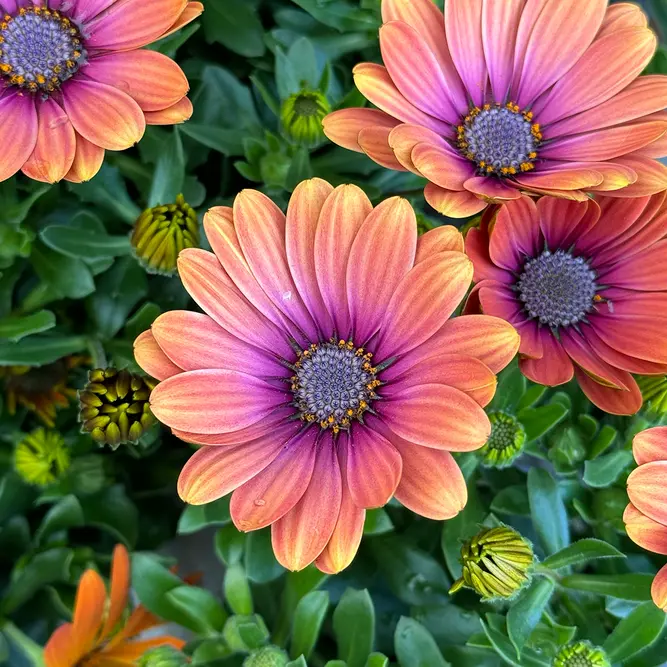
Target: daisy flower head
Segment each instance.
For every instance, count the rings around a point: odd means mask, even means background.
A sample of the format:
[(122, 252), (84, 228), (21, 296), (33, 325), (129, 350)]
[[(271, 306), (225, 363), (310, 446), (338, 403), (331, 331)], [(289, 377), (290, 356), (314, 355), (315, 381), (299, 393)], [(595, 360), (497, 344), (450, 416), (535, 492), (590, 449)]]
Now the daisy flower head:
[(470, 229), (466, 238), (466, 251), (474, 263), (476, 284), (466, 306), (468, 312), (481, 312), (503, 318), (515, 326), (521, 337), (519, 365), (526, 378), (549, 387), (563, 384), (575, 377), (587, 397), (599, 408), (613, 414), (632, 415), (642, 407), (642, 394), (632, 374), (664, 375), (667, 370), (667, 341), (665, 337), (667, 292), (667, 192), (633, 199), (600, 197), (598, 201), (575, 202), (546, 196), (536, 202), (526, 196), (503, 205), (495, 218), (485, 216), (479, 228)]
[(383, 26), (379, 32), (383, 64), (361, 63), (354, 68), (355, 83), (360, 91), (377, 109), (357, 108), (338, 110), (324, 120), (325, 133), (332, 141), (348, 149), (364, 152), (384, 167), (411, 171), (429, 180), (424, 197), (438, 212), (451, 217), (465, 217), (481, 212), (489, 203), (516, 200), (525, 192), (582, 201), (590, 192), (603, 192), (609, 196), (634, 197), (654, 194), (667, 188), (667, 168), (653, 158), (667, 155), (667, 76), (639, 76), (654, 54), (657, 42), (640, 7), (625, 2), (608, 6), (608, 0), (445, 0), (444, 16), (431, 0), (382, 0)]
[(0, 182), (20, 171), (36, 180), (53, 183), (62, 179), (77, 183), (92, 178), (100, 168), (106, 150), (125, 150), (140, 140), (147, 124), (163, 125), (183, 122), (191, 116), (192, 106), (186, 95), (190, 86), (180, 67), (166, 56), (143, 47), (170, 34), (196, 18), (204, 10), (201, 3), (181, 0), (0, 0), (0, 139), (4, 147), (0, 171)]
[(181, 439), (201, 446), (181, 472), (178, 492), (186, 502), (201, 505), (232, 492), (231, 513), (235, 525), (244, 532), (272, 525), (272, 540), (277, 559), (289, 569), (300, 569), (314, 561), (322, 571), (337, 573), (351, 562), (361, 539), (366, 508), (383, 506), (393, 495), (409, 509), (436, 520), (454, 517), (466, 504), (466, 484), (450, 452), (476, 450), (487, 441), (491, 427), (483, 408), (495, 394), (496, 373), (512, 359), (519, 345), (515, 329), (498, 318), (476, 315), (450, 319), (470, 286), (473, 268), (465, 253), (462, 235), (453, 227), (439, 227), (418, 238), (415, 214), (408, 202), (395, 196), (374, 208), (362, 190), (350, 184), (334, 188), (322, 179), (301, 182), (291, 198), (286, 215), (265, 195), (249, 189), (238, 194), (232, 208), (216, 207), (205, 216), (204, 227), (214, 253), (185, 248), (179, 256), (179, 277), (205, 314), (175, 311), (163, 314), (135, 343), (135, 357), (144, 370), (160, 382), (151, 394), (151, 411)]

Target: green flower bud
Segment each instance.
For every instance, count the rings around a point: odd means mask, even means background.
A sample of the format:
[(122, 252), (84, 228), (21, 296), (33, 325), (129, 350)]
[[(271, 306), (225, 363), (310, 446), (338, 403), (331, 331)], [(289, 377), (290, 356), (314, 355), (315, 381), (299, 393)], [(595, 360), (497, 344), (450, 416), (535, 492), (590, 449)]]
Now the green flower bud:
[(150, 650), (141, 657), (138, 663), (138, 667), (184, 667), (189, 664), (188, 658), (179, 650), (171, 646), (162, 646)]
[(475, 590), (486, 601), (502, 598), (511, 598), (530, 581), (529, 571), (534, 561), (532, 545), (513, 529), (506, 526), (500, 526), (483, 530), (462, 546), (460, 561), (463, 567), (462, 577), (454, 583), (449, 593), (452, 594), (465, 587)]
[(16, 471), (27, 483), (39, 486), (46, 486), (60, 479), (70, 466), (70, 456), (64, 440), (60, 433), (42, 428), (38, 428), (25, 437), (16, 447), (14, 459), (14, 466)]
[(553, 660), (552, 667), (612, 667), (605, 653), (601, 648), (593, 646), (590, 642), (584, 641), (578, 641), (561, 648)]
[(106, 369), (95, 369), (89, 372), (89, 382), (79, 393), (80, 412), (79, 420), (82, 424), (82, 431), (90, 433), (94, 440), (101, 444), (109, 444), (114, 450), (122, 443), (135, 443), (156, 420), (150, 411), (149, 402), (150, 394), (156, 383), (152, 379), (124, 370), (119, 371), (113, 368)]
[(281, 110), (281, 120), (284, 132), (287, 137), (296, 143), (308, 147), (317, 146), (325, 137), (322, 126), (322, 121), (331, 111), (330, 105), (324, 94), (318, 91), (308, 91), (304, 90), (290, 96), (283, 102)]
[(513, 416), (499, 411), (488, 414), (492, 428), (490, 436), (487, 442), (478, 452), (484, 465), (491, 467), (503, 468), (508, 466), (521, 454), (526, 438), (526, 434), (522, 424)]
[(637, 382), (642, 393), (644, 403), (644, 407), (654, 414), (659, 415), (667, 413), (667, 376), (661, 375), (659, 376), (647, 376), (637, 377)]
[(249, 649), (242, 637), (238, 626), (249, 625), (253, 625), (257, 626), (259, 636), (263, 638), (262, 641), (268, 641), (270, 634), (262, 617), (256, 614), (251, 616), (241, 615), (236, 615), (232, 616), (227, 620), (223, 629), (222, 635), (229, 648), (235, 651), (248, 651)]
[(194, 209), (185, 202), (183, 195), (179, 193), (174, 204), (156, 206), (144, 211), (135, 224), (131, 237), (131, 243), (137, 258), (148, 272), (172, 276), (177, 270), (177, 258), (180, 251), (186, 248), (199, 247), (200, 237), (198, 220)]
[(243, 667), (285, 667), (289, 661), (288, 655), (278, 647), (274, 646), (266, 646), (254, 652), (244, 660)]

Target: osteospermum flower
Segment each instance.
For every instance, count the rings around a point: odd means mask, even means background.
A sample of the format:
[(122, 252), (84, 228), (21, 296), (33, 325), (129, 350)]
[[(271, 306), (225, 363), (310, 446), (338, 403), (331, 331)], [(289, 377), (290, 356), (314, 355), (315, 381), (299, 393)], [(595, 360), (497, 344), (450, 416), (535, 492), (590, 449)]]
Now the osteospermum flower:
[(177, 30), (197, 17), (203, 10), (202, 3), (180, 0), (0, 0), (0, 141), (4, 148), (0, 164), (0, 182), (20, 171), (37, 181), (54, 182), (64, 179), (77, 183), (92, 178), (100, 168), (106, 150), (125, 150), (140, 140), (147, 124), (163, 125), (182, 122), (191, 116), (192, 107), (187, 97), (188, 81), (178, 65), (158, 52), (141, 48)]
[[(667, 427), (662, 426), (648, 429), (637, 434), (633, 441), (633, 454), (638, 466), (629, 476), (627, 482), (627, 490), (630, 501), (623, 516), (628, 536), (643, 549), (667, 556), (667, 499), (665, 495), (665, 481), (667, 477)], [(651, 590), (654, 603), (660, 608), (667, 612), (667, 564), (659, 572), (654, 579)]]
[(575, 376), (587, 397), (601, 409), (614, 414), (633, 414), (642, 406), (642, 395), (632, 374), (665, 374), (667, 367), (667, 341), (665, 337), (667, 294), (667, 244), (667, 209), (665, 192), (648, 198), (589, 200), (581, 203), (546, 197), (536, 203), (526, 196), (504, 205), (491, 225), (485, 219), (479, 228), (468, 231), (465, 248), (474, 263), (476, 286), (468, 302), (468, 312), (482, 311), (511, 322), (521, 334), (520, 369), (530, 380), (549, 386), (564, 384)]
[(431, 181), (424, 191), (427, 201), (442, 214), (461, 218), (480, 212), (489, 202), (519, 199), (522, 191), (583, 200), (586, 192), (602, 192), (624, 197), (651, 195), (667, 188), (667, 168), (652, 158), (667, 155), (667, 142), (663, 137), (667, 129), (667, 76), (639, 76), (656, 49), (656, 40), (641, 9), (625, 2), (607, 7), (607, 0), (516, 0), (445, 0), (444, 17), (431, 0), (383, 0), (380, 42), (384, 66), (365, 62), (354, 69), (356, 87), (379, 109), (343, 109), (328, 116), (324, 123), (326, 136), (343, 147), (366, 153), (384, 167), (413, 171)]
[(135, 357), (146, 372), (162, 381), (150, 395), (153, 414), (184, 440), (203, 446), (180, 473), (179, 493), (187, 503), (204, 504), (232, 492), (231, 513), (235, 525), (244, 532), (272, 525), (272, 544), (280, 563), (297, 570), (314, 561), (322, 571), (336, 572), (350, 564), (361, 538), (366, 508), (382, 506), (394, 495), (407, 507), (429, 518), (444, 519), (456, 515), (466, 503), (466, 484), (450, 452), (481, 448), (491, 429), (482, 407), (492, 399), (496, 384), (495, 374), (511, 360), (519, 344), (514, 328), (496, 318), (473, 316), (448, 320), (467, 291), (472, 275), (472, 264), (463, 252), (463, 238), (454, 227), (439, 227), (418, 238), (415, 215), (407, 200), (392, 197), (375, 208), (357, 186), (333, 187), (318, 178), (297, 186), (285, 216), (263, 193), (245, 190), (236, 197), (233, 208), (215, 207), (205, 217), (204, 226), (214, 254), (195, 248), (182, 251), (178, 270), (186, 288), (205, 313), (166, 312), (135, 343)]
[(79, 583), (75, 601), (72, 622), (63, 624), (55, 630), (44, 648), (44, 660), (46, 667), (112, 667), (133, 666), (149, 650), (158, 646), (170, 646), (180, 649), (186, 643), (175, 637), (163, 635), (137, 639), (140, 633), (160, 625), (159, 619), (142, 606), (138, 606), (127, 617), (125, 613), (128, 606), (130, 583), (130, 560), (125, 546), (117, 545), (113, 554), (110, 588), (108, 595), (102, 577), (94, 570), (90, 569), (85, 571)]

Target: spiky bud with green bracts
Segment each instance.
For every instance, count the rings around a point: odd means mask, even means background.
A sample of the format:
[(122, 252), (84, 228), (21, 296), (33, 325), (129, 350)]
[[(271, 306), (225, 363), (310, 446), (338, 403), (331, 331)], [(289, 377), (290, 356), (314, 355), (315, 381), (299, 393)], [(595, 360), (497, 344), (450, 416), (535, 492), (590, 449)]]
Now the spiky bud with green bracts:
[(462, 577), (455, 582), (448, 593), (452, 594), (465, 587), (475, 590), (485, 601), (511, 598), (530, 581), (530, 570), (535, 560), (532, 545), (513, 529), (506, 526), (500, 526), (484, 530), (462, 545), (460, 561), (463, 567)]
[(150, 650), (141, 657), (138, 663), (138, 667), (184, 667), (190, 663), (187, 656), (177, 649), (171, 646), (162, 646)]
[(487, 442), (478, 452), (483, 464), (489, 467), (503, 468), (509, 466), (522, 452), (526, 439), (526, 433), (522, 424), (512, 415), (499, 411), (488, 414), (492, 427), (490, 436)]
[(14, 466), (16, 471), (26, 483), (41, 486), (47, 486), (61, 478), (70, 466), (70, 456), (65, 442), (61, 434), (56, 431), (50, 431), (43, 428), (37, 428), (24, 438), (16, 447), (14, 458)]
[(131, 242), (135, 255), (148, 272), (172, 276), (176, 271), (178, 254), (185, 248), (199, 247), (200, 237), (198, 220), (194, 209), (185, 202), (183, 195), (179, 193), (174, 204), (156, 206), (145, 210), (135, 224), (131, 237)]
[(124, 370), (108, 369), (95, 369), (89, 372), (89, 382), (79, 393), (80, 412), (79, 417), (84, 432), (88, 432), (99, 444), (108, 444), (114, 449), (123, 443), (135, 443), (156, 421), (149, 407), (149, 395), (156, 384), (152, 379)]
[(289, 97), (283, 102), (281, 109), (281, 121), (285, 135), (289, 139), (302, 146), (311, 147), (318, 145), (325, 137), (322, 125), (322, 119), (331, 112), (331, 108), (327, 99), (324, 94), (318, 91), (308, 91), (304, 90)]
[(611, 667), (611, 663), (602, 649), (593, 645), (587, 641), (577, 641), (561, 648), (554, 658), (552, 663), (552, 667)]
[(651, 412), (657, 415), (667, 414), (667, 376), (663, 375), (657, 376), (643, 376), (636, 379), (642, 393), (644, 403), (644, 407), (648, 407)]
[(244, 660), (243, 667), (284, 667), (289, 663), (289, 658), (287, 654), (279, 648), (275, 646), (266, 646), (254, 652)]

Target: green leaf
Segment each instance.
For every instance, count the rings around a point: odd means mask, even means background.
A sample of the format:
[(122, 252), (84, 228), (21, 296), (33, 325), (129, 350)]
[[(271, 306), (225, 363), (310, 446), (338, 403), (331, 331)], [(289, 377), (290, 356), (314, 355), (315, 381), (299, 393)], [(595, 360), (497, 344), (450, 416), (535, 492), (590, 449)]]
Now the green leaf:
[(299, 656), (297, 659), (287, 662), (285, 667), (308, 667), (307, 663), (304, 657), (305, 656)]
[(90, 270), (82, 260), (70, 257), (55, 251), (39, 243), (34, 243), (30, 259), (36, 274), (45, 283), (61, 298), (81, 299), (95, 291), (95, 284)]
[(329, 604), (329, 595), (327, 591), (312, 591), (301, 599), (297, 606), (292, 623), (292, 636), (290, 652), (293, 657), (301, 655), (309, 658), (316, 644)]
[(528, 471), (528, 493), (533, 525), (540, 538), (544, 551), (549, 555), (561, 550), (569, 544), (570, 538), (567, 512), (556, 481), (547, 470), (533, 467)]
[(137, 309), (136, 313), (129, 318), (126, 323), (124, 329), (124, 335), (130, 339), (134, 340), (141, 333), (149, 329), (153, 323), (161, 313), (161, 309), (157, 304), (150, 302), (146, 302)]
[(518, 363), (513, 362), (499, 374), (496, 392), (492, 401), (488, 407), (489, 412), (496, 411), (505, 411), (512, 412), (518, 399), (522, 396), (526, 390), (527, 380), (519, 368)]
[(245, 0), (227, 0), (223, 3), (214, 2), (207, 5), (206, 21), (202, 21), (207, 42), (212, 43), (219, 42), (229, 49), (247, 58), (260, 57), (265, 53), (264, 31), (255, 8)]
[(297, 93), (303, 89), (314, 90), (319, 89), (319, 71), (316, 54), (312, 42), (305, 37), (301, 37), (292, 44), (286, 55), (280, 48), (276, 49), (276, 82), (279, 96), (283, 100), (292, 94)]
[(249, 583), (243, 566), (239, 562), (227, 568), (225, 573), (223, 586), (226, 600), (235, 614), (245, 615), (249, 615), (253, 614), (253, 601)]
[(193, 586), (181, 585), (171, 589), (165, 593), (165, 598), (172, 604), (190, 618), (193, 626), (198, 626), (198, 632), (209, 634), (223, 629), (227, 616), (222, 607), (209, 591)]
[(520, 663), (517, 659), (515, 649), (508, 637), (502, 633), (497, 627), (494, 627), (490, 621), (491, 613), (487, 617), (487, 623), (481, 622), (487, 638), (497, 654), (503, 658), (505, 662), (513, 667), (551, 667), (551, 660), (539, 654), (535, 651), (528, 649), (524, 650)]
[(521, 656), (523, 648), (529, 637), (540, 621), (555, 588), (554, 582), (547, 578), (536, 578), (532, 583), (512, 604), (507, 615), (507, 629), (509, 638), (516, 650), (517, 656)]
[(133, 547), (137, 542), (139, 517), (137, 508), (126, 494), (123, 486), (119, 484), (108, 488), (97, 494), (88, 496), (82, 506), (84, 511), (85, 524), (98, 527), (109, 532), (129, 548)]
[(387, 512), (382, 508), (367, 510), (364, 526), (364, 535), (381, 535), (393, 531), (394, 528), (393, 523)]
[(268, 528), (263, 530), (253, 531), (247, 534), (246, 539), (244, 564), (248, 578), (255, 583), (266, 583), (274, 580), (281, 576), (286, 570), (276, 559), (272, 548), (270, 531)]
[(239, 135), (238, 130), (206, 126), (206, 125), (189, 122), (182, 126), (183, 133), (207, 147), (228, 156), (235, 156), (243, 154), (243, 148), (242, 139)]
[(557, 403), (534, 408), (525, 408), (518, 413), (518, 418), (524, 427), (526, 434), (526, 442), (531, 442), (542, 436), (563, 420), (568, 413), (568, 409), (562, 405)]
[(245, 547), (246, 535), (237, 530), (233, 524), (229, 523), (217, 531), (215, 537), (215, 552), (222, 563), (228, 566), (238, 564), (243, 557)]
[(615, 482), (631, 463), (633, 459), (631, 451), (617, 451), (606, 455), (600, 456), (592, 461), (586, 461), (584, 465), (584, 482), (588, 485), (594, 488), (601, 488), (609, 486)]
[(596, 458), (606, 451), (614, 442), (618, 433), (616, 429), (610, 425), (606, 424), (600, 430), (592, 444), (591, 444), (589, 457), (591, 460)]
[(593, 559), (606, 558), (625, 558), (624, 554), (611, 545), (601, 540), (591, 538), (587, 538), (578, 541), (571, 545), (552, 555), (543, 561), (542, 566), (552, 569), (557, 569), (583, 563)]
[(173, 203), (182, 191), (185, 177), (185, 157), (178, 127), (174, 127), (167, 140), (162, 144), (155, 168), (148, 200), (148, 207)]
[(129, 254), (131, 249), (128, 235), (113, 236), (90, 229), (81, 229), (73, 226), (57, 225), (47, 226), (40, 234), (40, 238), (49, 248), (69, 257), (87, 260), (120, 256)]
[(43, 332), (55, 327), (56, 323), (55, 315), (50, 310), (42, 310), (30, 315), (4, 318), (0, 319), (0, 339), (6, 338), (11, 341), (16, 342), (29, 335)]
[(347, 663), (349, 667), (363, 667), (373, 647), (375, 632), (375, 613), (372, 600), (367, 590), (357, 591), (347, 588), (333, 614), (333, 627), (338, 647), (338, 653)]
[(625, 574), (607, 575), (585, 574), (567, 575), (560, 580), (560, 584), (566, 588), (615, 597), (620, 599), (643, 602), (651, 599), (651, 591), (652, 575), (646, 574)]
[(41, 524), (35, 533), (35, 540), (38, 544), (44, 541), (47, 537), (56, 532), (74, 527), (84, 526), (84, 514), (80, 503), (74, 495), (65, 496), (65, 497), (56, 504), (52, 506), (42, 520)]
[(401, 617), (397, 625), (394, 638), (397, 657), (400, 667), (450, 667), (449, 663), (444, 659), (430, 633), (419, 623), (411, 618)]
[(22, 478), (12, 470), (4, 474), (0, 480), (0, 525), (3, 525), (9, 518), (27, 511), (31, 506), (35, 497), (35, 492), (33, 488), (24, 482)]
[(492, 512), (496, 513), (520, 516), (530, 516), (529, 504), (527, 490), (524, 485), (516, 485), (512, 486), (508, 486), (500, 490), (494, 498), (490, 508)]
[(647, 602), (635, 608), (626, 618), (622, 619), (604, 643), (603, 647), (612, 663), (625, 664), (625, 661), (651, 646), (661, 634), (667, 619), (667, 615), (651, 602)]
[(295, 152), (285, 179), (285, 188), (290, 192), (294, 190), (299, 183), (312, 177), (313, 173), (308, 150), (302, 147)]
[(182, 513), (178, 523), (177, 534), (190, 534), (212, 525), (227, 525), (231, 520), (229, 509), (230, 496), (225, 497), (205, 505), (187, 505)]
[(15, 343), (9, 342), (0, 342), (0, 365), (21, 365), (38, 366), (52, 363), (65, 356), (85, 350), (87, 343), (87, 338), (82, 336), (56, 337), (36, 336), (30, 336)]
[(380, 653), (372, 653), (369, 657), (366, 663), (365, 667), (389, 667), (389, 659), (384, 655)]

